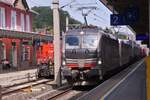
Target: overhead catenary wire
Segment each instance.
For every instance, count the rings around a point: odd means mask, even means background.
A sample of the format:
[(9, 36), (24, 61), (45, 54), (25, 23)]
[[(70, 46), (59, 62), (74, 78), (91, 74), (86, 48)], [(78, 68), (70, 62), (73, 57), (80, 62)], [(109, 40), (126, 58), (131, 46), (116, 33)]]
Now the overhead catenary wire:
[[(41, 6), (39, 2), (38, 4), (36, 0), (36, 3), (35, 0), (29, 0), (34, 4), (40, 6)], [(39, 1), (40, 0), (38, 0), (38, 1)]]
[[(73, 10), (75, 8), (76, 9), (76, 6), (88, 6), (97, 5), (97, 10), (101, 10), (102, 13), (104, 9), (99, 7), (100, 3), (99, 0), (91, 0), (91, 4), (90, 2), (86, 3), (81, 3), (77, 0), (70, 0), (70, 2), (65, 4), (66, 5), (61, 6), (60, 8), (68, 7), (72, 9), (69, 9), (74, 11), (73, 12), (76, 10)], [(104, 18), (101, 16), (91, 11), (90, 10), (90, 14), (94, 14), (92, 15), (96, 17), (97, 18), (93, 18), (98, 21), (98, 20), (104, 24), (106, 25), (105, 22), (108, 21), (110, 20), (108, 20), (105, 18)], [(41, 3), (40, 5), (39, 0), (30, 0), (34, 5), (41, 6)], [(75, 18), (75, 19), (79, 20), (76, 18)], [(106, 12), (105, 13), (106, 15)]]
[(60, 7), (61, 9), (65, 7), (69, 6), (77, 0), (72, 0), (72, 1)]
[[(84, 3), (84, 4), (77, 3), (77, 4), (71, 5), (71, 8), (79, 8), (78, 6), (91, 5), (93, 6), (93, 4), (95, 5), (98, 5), (97, 1), (95, 0), (95, 3)], [(90, 11), (90, 13), (93, 13), (93, 15), (103, 20), (107, 20)], [(102, 8), (96, 7), (96, 10), (101, 9)], [(78, 5), (75, 7), (75, 5)], [(81, 8), (81, 7), (80, 7)]]
[[(96, 2), (86, 3), (78, 3), (78, 1), (76, 0), (71, 0), (70, 2), (60, 7), (61, 8), (68, 7), (73, 8), (77, 8), (75, 7), (76, 5), (81, 6), (87, 6), (94, 5), (98, 5), (98, 4), (97, 0), (94, 1)], [(92, 10), (91, 10), (87, 12), (89, 13), (87, 14), (91, 13), (98, 18), (99, 18), (104, 21), (105, 21), (105, 19), (92, 12)], [(35, 2), (35, 0), (29, 0), (36, 5), (40, 6), (40, 3), (37, 3), (38, 1)], [(96, 7), (99, 9), (101, 8)], [(72, 9), (71, 8), (71, 10), (72, 10)], [(97, 20), (98, 20), (98, 19), (97, 18)]]
[(98, 15), (92, 12), (91, 12), (94, 16), (103, 20), (106, 21), (106, 19), (105, 19), (102, 17), (101, 17)]
[(70, 5), (75, 7), (76, 5), (76, 7), (81, 6), (94, 6), (98, 4), (95, 3), (78, 3)]
[(105, 21), (99, 20), (99, 19), (92, 16), (88, 16), (88, 17), (94, 19), (92, 20), (98, 21), (107, 26), (111, 26), (109, 25), (104, 22)]
[[(92, 4), (97, 5), (97, 4), (96, 0), (95, 3), (86, 3), (82, 4), (84, 3), (79, 3), (76, 1), (75, 0), (74, 4), (70, 3), (66, 4), (68, 8), (69, 6), (71, 9), (69, 10), (77, 11), (73, 9), (80, 8), (78, 7), (79, 5), (81, 9), (81, 7), (85, 7), (86, 6), (87, 8), (87, 5), (94, 5)], [(99, 21), (107, 26), (109, 25), (105, 23), (106, 19), (103, 18), (92, 12), (92, 10), (87, 11), (88, 15), (90, 13), (91, 15), (91, 13), (96, 17), (98, 17), (93, 19)], [(101, 9), (97, 7), (96, 8), (97, 11), (97, 8), (99, 9)], [(76, 5), (77, 5), (78, 6), (76, 6)], [(81, 13), (82, 15), (82, 12)], [(101, 20), (102, 20), (102, 21), (101, 22)]]

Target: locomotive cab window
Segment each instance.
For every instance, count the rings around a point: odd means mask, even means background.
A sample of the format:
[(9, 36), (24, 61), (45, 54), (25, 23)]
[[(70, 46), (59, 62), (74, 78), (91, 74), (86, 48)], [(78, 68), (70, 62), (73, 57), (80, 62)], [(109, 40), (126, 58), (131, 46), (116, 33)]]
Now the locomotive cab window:
[(97, 48), (98, 43), (98, 39), (97, 35), (84, 35), (83, 38), (83, 48), (91, 48), (92, 49)]
[(78, 48), (79, 48), (80, 43), (78, 42), (80, 42), (79, 37), (80, 36), (67, 36), (65, 40), (66, 46), (67, 49)]

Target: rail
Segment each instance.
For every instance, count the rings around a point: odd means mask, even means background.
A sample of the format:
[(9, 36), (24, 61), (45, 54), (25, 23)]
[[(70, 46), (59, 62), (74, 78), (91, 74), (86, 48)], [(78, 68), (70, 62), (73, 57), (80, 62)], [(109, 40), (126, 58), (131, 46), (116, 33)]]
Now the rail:
[(21, 75), (23, 76), (16, 77), (16, 79), (11, 80), (13, 81), (22, 80), (23, 79), (27, 79), (29, 82), (31, 79), (32, 78), (37, 78), (38, 76), (37, 77), (37, 72), (33, 73), (28, 73), (25, 75)]
[(62, 86), (62, 87), (55, 89), (57, 90), (50, 91), (52, 90), (45, 92), (47, 93), (44, 93), (33, 98), (31, 99), (38, 100), (50, 100), (55, 98), (66, 93), (72, 89), (72, 87), (68, 85), (64, 85), (66, 86)]
[(0, 93), (4, 96), (4, 95), (8, 95), (12, 93), (17, 92), (23, 89), (27, 89), (32, 87), (35, 86), (43, 84), (45, 84), (52, 81), (53, 80), (45, 79), (38, 79), (40, 80), (35, 80), (35, 81), (22, 84), (13, 86), (6, 89), (7, 90), (2, 89), (4, 90)]

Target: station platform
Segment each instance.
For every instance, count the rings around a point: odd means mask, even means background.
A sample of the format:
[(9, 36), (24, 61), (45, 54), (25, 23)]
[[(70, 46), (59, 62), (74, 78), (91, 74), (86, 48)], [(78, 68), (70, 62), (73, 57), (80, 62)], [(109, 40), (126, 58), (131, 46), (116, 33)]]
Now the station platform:
[(0, 80), (0, 85), (3, 87), (7, 87), (12, 86), (18, 84), (19, 84), (30, 81), (35, 80), (36, 80), (37, 69), (32, 69), (30, 70), (19, 71), (13, 72), (0, 74), (0, 78), (1, 82)]
[(86, 94), (79, 98), (78, 100), (150, 100), (150, 65), (150, 57), (147, 57), (131, 65), (127, 68), (125, 69), (121, 72), (107, 80), (95, 88), (90, 91)]

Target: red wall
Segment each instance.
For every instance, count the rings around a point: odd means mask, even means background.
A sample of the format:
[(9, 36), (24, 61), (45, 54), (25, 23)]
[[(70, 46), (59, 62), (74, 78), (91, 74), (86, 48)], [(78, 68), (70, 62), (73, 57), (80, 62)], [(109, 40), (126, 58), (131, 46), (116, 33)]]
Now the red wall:
[[(11, 12), (12, 10), (16, 11), (17, 28), (16, 32), (17, 31), (20, 31), (21, 29), (21, 13), (25, 14), (24, 15), (25, 25), (25, 32), (26, 30), (26, 15), (29, 15), (30, 19), (30, 32), (32, 32), (32, 13), (30, 12), (18, 9), (15, 8), (10, 5), (5, 4), (1, 2), (0, 3), (0, 7), (5, 8), (5, 15), (6, 23), (5, 21), (6, 25), (6, 29), (10, 30), (11, 28)], [(20, 52), (21, 48), (21, 40), (19, 39), (5, 38), (1, 38), (1, 41), (5, 44), (6, 48), (6, 60), (7, 58), (10, 62), (10, 55), (12, 54), (10, 54), (12, 46), (12, 42), (16, 42), (17, 52), (18, 61), (16, 62), (21, 63), (23, 62), (19, 61), (22, 55), (21, 50)], [(34, 47), (30, 46), (30, 50), (31, 56), (30, 54), (30, 59), (29, 63), (32, 64), (33, 64), (33, 48)]]
[[(22, 40), (17, 39), (13, 39), (3, 38), (0, 40), (5, 44), (6, 48), (6, 60), (7, 58), (10, 62), (10, 54), (11, 56), (10, 52), (11, 54), (12, 42), (16, 42), (17, 54), (17, 62), (20, 63), (20, 61), (19, 61), (22, 55), (21, 51), (20, 53), (21, 47), (21, 43), (20, 45), (21, 41)], [(30, 59), (29, 62), (31, 66), (33, 63), (33, 46), (27, 46), (30, 47)]]
[(11, 40), (6, 38), (3, 38), (2, 40), (6, 47), (6, 59), (10, 60), (10, 56), (11, 44)]
[(2, 38), (2, 40), (6, 47), (6, 59), (10, 60), (10, 54), (12, 46), (12, 42), (16, 42), (17, 53), (18, 57), (20, 56), (19, 51), (20, 53), (20, 40), (18, 39), (14, 39)]

